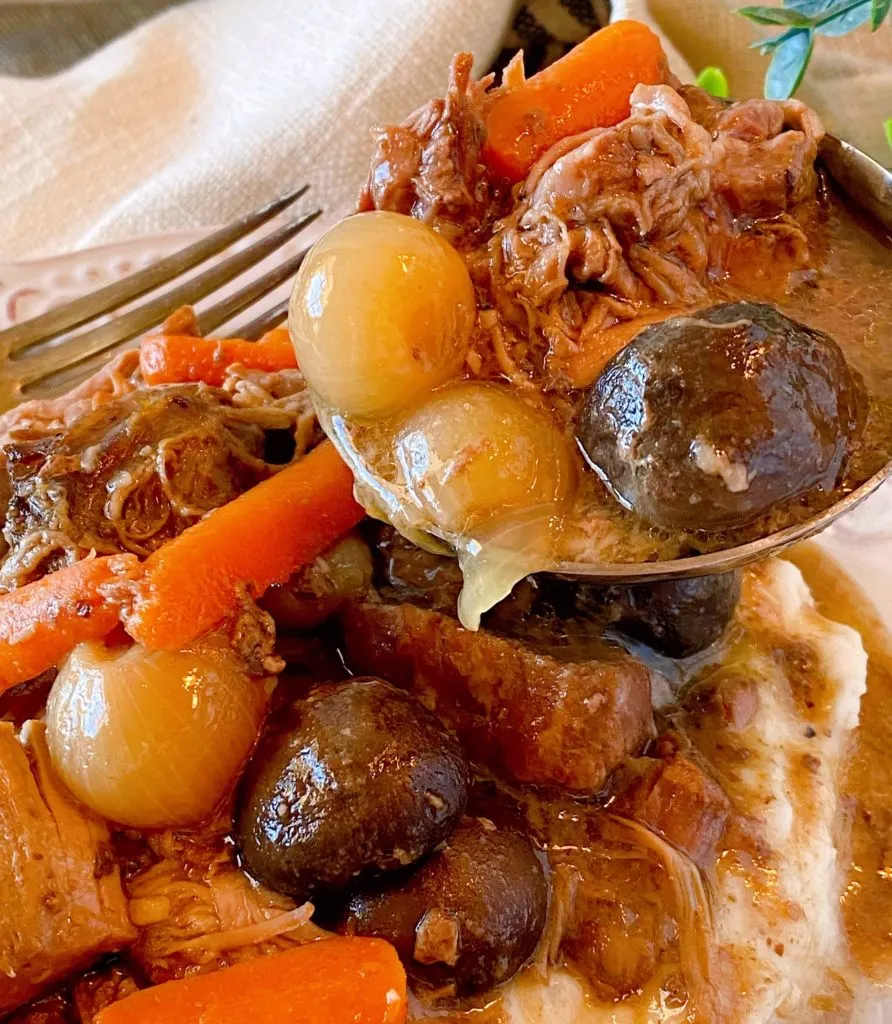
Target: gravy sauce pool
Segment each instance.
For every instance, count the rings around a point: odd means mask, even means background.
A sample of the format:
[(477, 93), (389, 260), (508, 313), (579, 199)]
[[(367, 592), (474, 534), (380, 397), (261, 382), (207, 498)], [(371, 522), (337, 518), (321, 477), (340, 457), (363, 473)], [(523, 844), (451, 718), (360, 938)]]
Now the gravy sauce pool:
[[(892, 459), (892, 240), (878, 233), (860, 213), (849, 208), (838, 196), (828, 190), (814, 210), (799, 214), (807, 231), (816, 272), (786, 294), (787, 268), (747, 236), (731, 269), (735, 284), (716, 287), (709, 303), (750, 299), (772, 302), (787, 315), (834, 337), (850, 363), (861, 375), (870, 398), (866, 429), (842, 484), (830, 495), (812, 495), (738, 530), (716, 533), (670, 532), (648, 527), (617, 504), (593, 473), (584, 472), (574, 514), (566, 524), (557, 557), (570, 561), (626, 562), (682, 557), (745, 543), (810, 517), (867, 480)], [(678, 309), (668, 307), (660, 319), (678, 315)], [(652, 312), (640, 320), (641, 328), (654, 319)]]
[(842, 903), (847, 935), (854, 958), (867, 976), (875, 982), (888, 984), (892, 978), (892, 636), (864, 593), (840, 568), (836, 562), (813, 544), (796, 547), (787, 557), (799, 568), (812, 591), (818, 610), (829, 618), (848, 625), (860, 633), (868, 656), (867, 690), (862, 699), (860, 719), (846, 771), (844, 790), (852, 804), (851, 864)]

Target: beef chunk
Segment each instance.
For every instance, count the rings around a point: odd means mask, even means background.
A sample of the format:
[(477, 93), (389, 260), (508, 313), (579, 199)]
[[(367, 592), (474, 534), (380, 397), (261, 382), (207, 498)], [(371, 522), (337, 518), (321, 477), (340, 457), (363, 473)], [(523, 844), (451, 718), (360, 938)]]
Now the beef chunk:
[(129, 946), (135, 939), (106, 824), (80, 810), (61, 787), (51, 771), (43, 723), (30, 722), (23, 731), (24, 746), (9, 723), (0, 723), (0, 890), (6, 894), (0, 913), (0, 1013), (13, 1009), (71, 973), (84, 968), (100, 956)]
[(488, 81), (476, 83), (471, 80), (472, 56), (465, 53), (457, 55), (452, 64), (446, 98), (429, 102), (400, 125), (384, 128), (379, 133), (368, 182), (360, 198), (359, 210), (387, 210), (414, 216), (439, 230), (457, 244), (480, 229), (487, 221), (493, 205), (493, 191), (479, 157), (485, 137), (481, 100)]
[(692, 760), (680, 754), (673, 753), (667, 758), (630, 758), (620, 767), (610, 783), (614, 796), (609, 808), (612, 812), (639, 822), (662, 836), (701, 867), (706, 867), (712, 860), (716, 846), (723, 833), (729, 810), (729, 802), (720, 786)]
[(4, 532), (11, 549), (0, 571), (0, 582), (7, 586), (21, 585), (94, 549), (100, 553), (127, 551), (143, 556), (200, 519), (208, 511), (226, 503), (270, 474), (264, 456), (264, 431), (248, 411), (235, 409), (226, 393), (199, 384), (137, 389), (84, 414), (60, 432), (7, 444), (4, 449), (12, 491)]
[(716, 192), (726, 200), (734, 213), (750, 217), (774, 216), (791, 208), (815, 192), (817, 185), (815, 166), (818, 142), (824, 132), (816, 114), (798, 100), (779, 102), (762, 99), (752, 99), (732, 105), (718, 114), (713, 128), (717, 158), (715, 184)]
[(561, 786), (578, 793), (595, 793), (624, 755), (639, 753), (652, 731), (650, 671), (618, 650), (607, 661), (561, 662), (520, 642), (483, 631), (468, 632), (449, 616), (410, 605), (390, 606), (366, 603), (351, 605), (344, 618), (348, 658), (359, 671), (380, 675), (412, 690), (459, 734), (471, 758), (516, 781)]

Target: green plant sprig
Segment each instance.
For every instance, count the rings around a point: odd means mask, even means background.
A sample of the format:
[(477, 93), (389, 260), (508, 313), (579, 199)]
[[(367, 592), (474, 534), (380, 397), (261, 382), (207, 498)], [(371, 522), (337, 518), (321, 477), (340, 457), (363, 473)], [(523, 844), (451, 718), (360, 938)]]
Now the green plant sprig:
[(764, 94), (771, 99), (787, 99), (796, 92), (808, 68), (817, 37), (822, 36), (832, 37), (845, 35), (869, 23), (871, 31), (877, 31), (892, 10), (892, 0), (783, 0), (782, 7), (762, 6), (747, 6), (738, 10), (739, 14), (758, 24), (783, 28), (781, 34), (752, 44), (765, 55), (772, 55), (765, 77)]

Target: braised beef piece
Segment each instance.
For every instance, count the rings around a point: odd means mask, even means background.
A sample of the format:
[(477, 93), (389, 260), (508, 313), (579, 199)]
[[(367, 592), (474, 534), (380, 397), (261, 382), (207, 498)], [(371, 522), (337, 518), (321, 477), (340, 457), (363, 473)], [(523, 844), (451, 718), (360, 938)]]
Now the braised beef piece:
[(0, 723), (0, 777), (4, 781), (0, 795), (0, 879), (5, 896), (0, 912), (0, 1013), (12, 1010), (74, 972), (86, 968), (103, 955), (128, 947), (136, 940), (106, 824), (77, 807), (52, 773), (43, 723), (30, 722), (20, 743), (11, 724)]
[(633, 996), (659, 975), (669, 1005), (688, 1008), (691, 1020), (723, 1020), (713, 1012), (710, 963), (709, 905), (696, 868), (646, 827), (614, 815), (570, 803), (536, 805), (535, 818), (543, 819), (549, 859), (553, 870), (553, 914), (560, 951), (591, 984), (598, 998), (611, 1002)]
[(474, 236), (491, 218), (495, 202), (495, 191), (479, 158), (486, 134), (481, 109), (482, 96), (489, 81), (475, 82), (471, 80), (472, 56), (465, 53), (456, 56), (451, 65), (446, 100), (432, 100), (399, 125), (380, 129), (368, 181), (360, 198), (359, 210), (387, 210), (413, 216), (437, 228), (455, 244)]
[[(763, 99), (749, 99), (721, 109), (710, 126), (718, 153), (714, 184), (715, 190), (728, 204), (735, 215), (752, 218), (777, 216), (816, 193), (817, 183), (815, 164), (818, 142), (823, 134), (823, 129), (816, 114), (800, 101), (790, 100), (780, 102)], [(687, 100), (694, 89), (689, 87), (681, 91)]]
[(234, 607), (229, 617), (221, 626), (232, 649), (241, 659), (250, 675), (267, 676), (276, 675), (284, 669), (286, 663), (276, 650), (276, 627), (272, 616), (257, 604), (249, 594), (247, 587), (243, 585), (239, 589)]
[(19, 585), (94, 549), (100, 553), (128, 551), (144, 555), (270, 474), (264, 459), (264, 431), (248, 412), (234, 408), (227, 393), (200, 384), (138, 389), (81, 416), (63, 431), (33, 440), (9, 443), (4, 450), (12, 491), (3, 532), (11, 549), (0, 571), (4, 585)]
[(596, 793), (612, 770), (626, 755), (639, 753), (653, 732), (650, 670), (618, 650), (605, 647), (601, 661), (561, 662), (521, 642), (494, 635), (486, 630), (467, 631), (451, 616), (406, 604), (392, 606), (364, 603), (349, 606), (343, 618), (348, 662), (359, 671), (377, 674), (411, 690), (459, 735), (471, 759), (515, 781), (560, 786), (578, 793)]
[(610, 783), (611, 799), (608, 805), (612, 813), (636, 820), (661, 836), (701, 867), (706, 868), (713, 864), (716, 847), (723, 834), (730, 809), (730, 804), (722, 788), (692, 759), (672, 749), (663, 757), (628, 758), (614, 774)]
[(90, 971), (75, 982), (72, 988), (73, 1000), (80, 1024), (92, 1024), (99, 1013), (106, 1007), (136, 992), (140, 987), (137, 983), (131, 970), (122, 963), (110, 963)]

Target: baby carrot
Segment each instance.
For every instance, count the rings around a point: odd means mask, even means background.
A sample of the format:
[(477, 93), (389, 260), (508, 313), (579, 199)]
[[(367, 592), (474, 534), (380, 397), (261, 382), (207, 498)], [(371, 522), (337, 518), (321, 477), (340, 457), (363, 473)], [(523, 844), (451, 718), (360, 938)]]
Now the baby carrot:
[(135, 575), (139, 568), (139, 561), (132, 554), (82, 560), (0, 597), (0, 690), (28, 680), (54, 666), (79, 643), (106, 637), (118, 624), (120, 607), (103, 594), (104, 587), (113, 581)]
[(593, 128), (615, 125), (630, 113), (630, 96), (637, 83), (656, 84), (666, 79), (667, 67), (659, 39), (645, 24), (624, 19), (609, 25), (581, 42), (562, 58), (521, 84), (494, 93), (486, 118), (487, 136), (483, 159), (493, 174), (513, 182), (523, 178), (543, 153), (561, 139)]
[(228, 367), (237, 363), (251, 369), (268, 372), (296, 368), (297, 362), (287, 331), (275, 330), (256, 342), (235, 338), (216, 339), (181, 335), (150, 335), (143, 339), (140, 348), (140, 370), (145, 381), (150, 385), (174, 383), (203, 382), (217, 386), (223, 383)]
[(246, 584), (251, 595), (258, 596), (274, 583), (282, 583), (363, 518), (364, 511), (353, 499), (353, 476), (330, 442), (325, 441), (301, 460), (222, 506), (151, 554), (143, 564), (144, 574), (138, 584), (132, 611), (125, 617), (125, 627), (134, 639), (152, 649), (178, 650), (221, 623), (234, 606), (238, 585)]
[(382, 940), (358, 938), (335, 938), (302, 945), (287, 951), (245, 961), (213, 973), (197, 975), (139, 991), (105, 1008), (97, 1015), (96, 1024), (271, 1024), (404, 1024), (407, 1017), (406, 975), (392, 946)]

